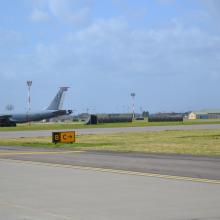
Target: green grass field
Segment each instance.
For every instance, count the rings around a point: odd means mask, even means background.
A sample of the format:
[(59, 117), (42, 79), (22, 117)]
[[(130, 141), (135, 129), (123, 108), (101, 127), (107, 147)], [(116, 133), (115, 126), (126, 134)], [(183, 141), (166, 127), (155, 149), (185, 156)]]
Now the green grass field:
[(205, 119), (207, 120), (186, 120), (182, 123), (183, 122), (155, 122), (139, 121), (135, 121), (131, 123), (110, 123), (94, 125), (86, 125), (82, 123), (72, 122), (74, 123), (44, 123), (46, 124), (40, 123), (33, 123), (29, 126), (28, 124), (18, 124), (17, 127), (0, 127), (0, 132), (3, 131), (12, 131), (33, 130), (45, 130), (72, 129), (93, 128), (102, 128), (123, 127), (134, 127), (153, 126), (182, 125), (204, 124), (220, 124), (220, 120), (209, 120)]
[(133, 152), (159, 153), (172, 154), (182, 154), (199, 155), (216, 156), (220, 156), (220, 130), (193, 130), (189, 131), (169, 131), (151, 132), (129, 133), (100, 134), (83, 135), (77, 136), (77, 142), (72, 144), (56, 144), (51, 143), (51, 137), (24, 138), (0, 139), (0, 145), (4, 146), (8, 145), (15, 146), (30, 146), (52, 148), (62, 148), (82, 150), (105, 150), (110, 151)]

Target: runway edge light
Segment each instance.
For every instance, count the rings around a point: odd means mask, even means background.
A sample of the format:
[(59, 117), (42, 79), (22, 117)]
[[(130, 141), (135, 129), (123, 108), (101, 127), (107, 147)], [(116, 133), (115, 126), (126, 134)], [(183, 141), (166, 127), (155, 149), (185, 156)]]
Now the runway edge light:
[(63, 132), (52, 132), (52, 142), (56, 144), (57, 143), (75, 143), (76, 139), (75, 131), (70, 131), (66, 132), (67, 131)]

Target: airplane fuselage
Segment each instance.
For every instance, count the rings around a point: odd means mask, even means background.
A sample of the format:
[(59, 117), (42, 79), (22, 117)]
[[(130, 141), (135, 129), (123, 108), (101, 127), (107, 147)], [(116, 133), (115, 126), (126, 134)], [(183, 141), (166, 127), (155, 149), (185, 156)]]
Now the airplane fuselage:
[(31, 121), (39, 121), (45, 119), (47, 119), (63, 115), (68, 115), (72, 113), (71, 111), (61, 110), (44, 110), (44, 111), (25, 113), (26, 114), (22, 113), (12, 114), (10, 120), (11, 122), (20, 123), (25, 123)]

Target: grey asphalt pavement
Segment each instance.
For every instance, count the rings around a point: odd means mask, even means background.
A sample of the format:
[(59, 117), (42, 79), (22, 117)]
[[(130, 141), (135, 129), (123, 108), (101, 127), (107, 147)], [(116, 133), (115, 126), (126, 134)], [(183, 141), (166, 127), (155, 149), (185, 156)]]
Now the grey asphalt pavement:
[(152, 173), (176, 176), (182, 176), (198, 178), (220, 180), (220, 157), (204, 157), (181, 155), (146, 154), (144, 153), (122, 153), (112, 152), (90, 151), (79, 152), (77, 151), (71, 151), (59, 149), (53, 149), (47, 150), (28, 147), (6, 147), (0, 146), (0, 158), (17, 160), (28, 161), (42, 162), (46, 163), (70, 165), (88, 167), (93, 167), (113, 169), (131, 171)]
[(150, 177), (85, 170), (68, 167), (39, 164), (23, 162), (10, 161), (1, 159), (0, 164), (0, 219), (9, 220), (96, 220), (143, 220), (147, 219), (152, 220), (220, 220), (220, 185), (215, 184), (201, 183), (186, 181), (172, 180)]
[[(79, 134), (86, 134), (107, 133), (128, 132), (138, 132), (155, 131), (176, 130), (184, 130), (209, 129), (220, 129), (220, 124), (209, 124), (205, 125), (187, 125), (167, 126), (156, 126), (136, 127), (131, 127), (111, 128), (98, 128), (78, 129), (72, 129), (74, 130)], [(51, 136), (52, 130), (42, 130), (38, 131), (11, 131), (13, 132), (7, 131), (8, 132), (1, 131), (0, 134), (0, 138), (6, 138), (27, 137), (34, 137), (47, 136)]]
[[(91, 151), (69, 151), (61, 149), (50, 149), (27, 147), (18, 147), (0, 146), (0, 219), (9, 220), (79, 220), (124, 220), (140, 220), (144, 219), (157, 220), (220, 220), (220, 181), (211, 181), (220, 179), (220, 157), (198, 157), (186, 155), (169, 155)], [(76, 131), (82, 134), (101, 133), (155, 131), (168, 130), (211, 129), (220, 129), (220, 125), (196, 125), (191, 126), (171, 126), (128, 128), (84, 129)], [(52, 131), (28, 131), (24, 132), (0, 132), (0, 138), (5, 137), (50, 136)], [(146, 174), (141, 176), (135, 172)], [(153, 178), (151, 174), (156, 174)]]

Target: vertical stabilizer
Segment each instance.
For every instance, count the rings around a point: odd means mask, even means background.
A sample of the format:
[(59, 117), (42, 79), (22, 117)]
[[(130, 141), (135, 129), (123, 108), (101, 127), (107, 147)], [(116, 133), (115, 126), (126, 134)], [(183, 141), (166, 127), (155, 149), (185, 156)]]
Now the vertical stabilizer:
[(63, 105), (63, 104), (65, 93), (68, 89), (70, 87), (60, 87), (59, 91), (58, 92), (51, 103), (50, 104), (47, 109), (48, 110), (61, 110)]

